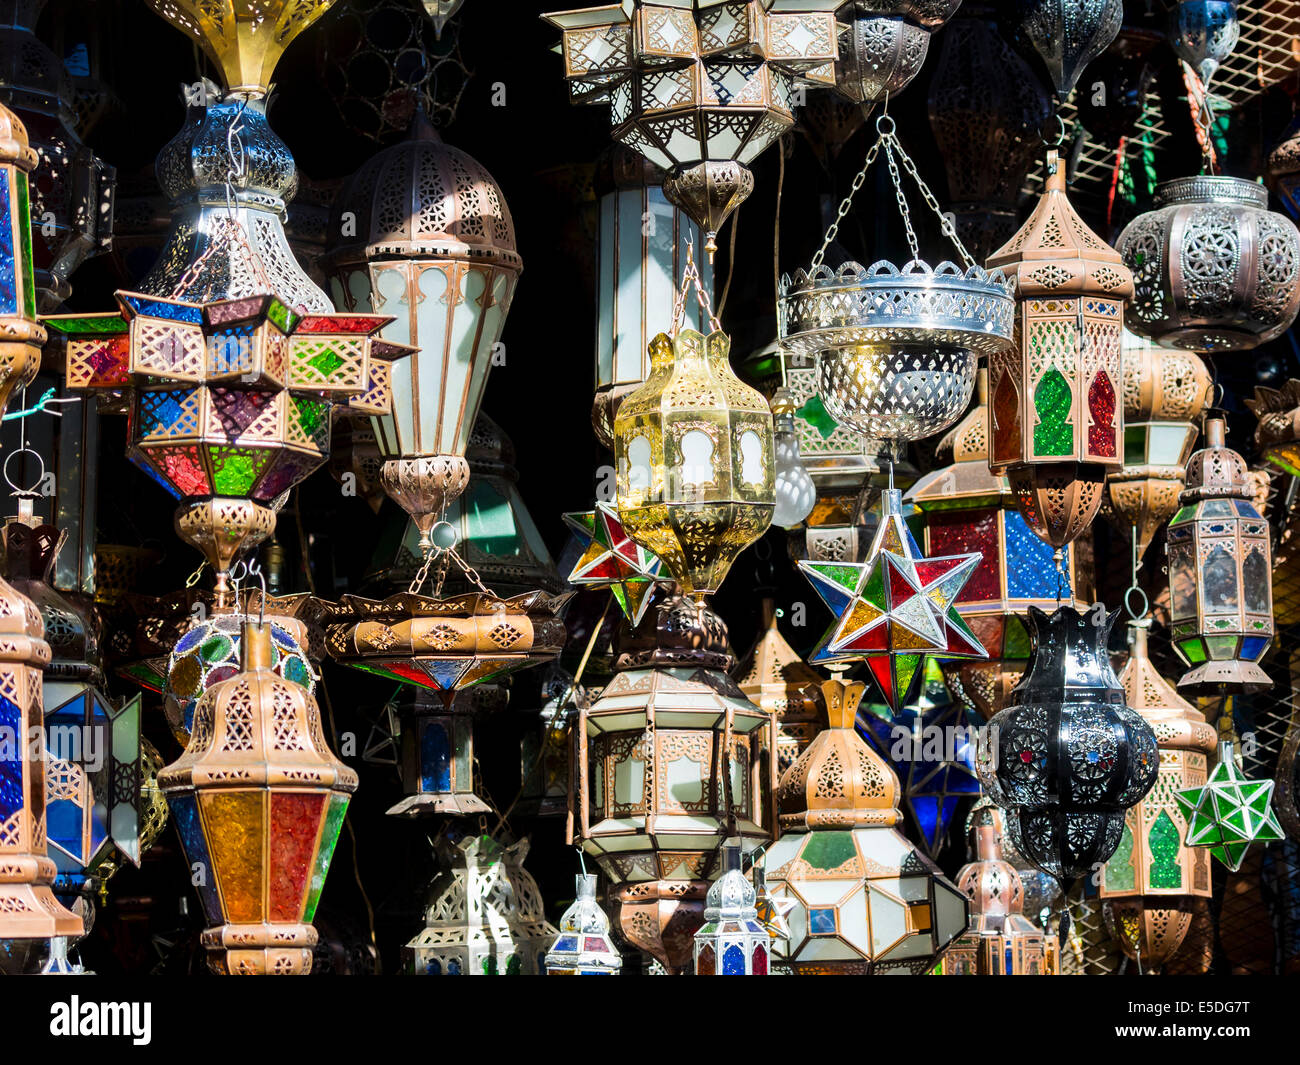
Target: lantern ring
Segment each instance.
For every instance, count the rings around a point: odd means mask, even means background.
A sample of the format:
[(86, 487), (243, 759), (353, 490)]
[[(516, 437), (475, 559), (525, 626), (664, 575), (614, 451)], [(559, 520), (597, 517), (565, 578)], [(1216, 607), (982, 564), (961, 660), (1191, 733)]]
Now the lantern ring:
[(896, 125), (892, 117), (887, 112), (881, 114), (876, 121), (876, 130), (881, 137), (892, 137), (896, 130)]
[[(1126, 590), (1124, 597), (1124, 605), (1133, 620), (1140, 620), (1148, 615), (1150, 609), (1149, 598), (1143, 589), (1135, 584)], [(1141, 598), (1142, 608), (1138, 613), (1134, 611), (1130, 600), (1135, 592)]]
[[(13, 451), (5, 458), (2, 470), (5, 481), (13, 491), (12, 495), (34, 497), (40, 494), (38, 490), (45, 478), (46, 472), (43, 459), (39, 452), (29, 447), (24, 445)], [(24, 489), (14, 482), (9, 472), (9, 463), (16, 457), (23, 454), (29, 454), (33, 456), (38, 464), (39, 472), (31, 488)]]
[(445, 520), (440, 520), (432, 525), (429, 531), (429, 536), (432, 546), (431, 550), (434, 555), (441, 555), (454, 549), (459, 541), (459, 536), (455, 527), (452, 523)]

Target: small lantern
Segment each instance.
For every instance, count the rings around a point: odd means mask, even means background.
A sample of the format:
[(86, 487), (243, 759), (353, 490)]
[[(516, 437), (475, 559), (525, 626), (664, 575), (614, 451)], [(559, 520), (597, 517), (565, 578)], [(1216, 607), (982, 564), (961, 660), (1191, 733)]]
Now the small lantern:
[(30, 146), (25, 128), (12, 111), (0, 104), (0, 325), (7, 340), (0, 351), (0, 411), (6, 407), (14, 389), (31, 383), (39, 370), (42, 346), (46, 339), (46, 330), (36, 321), (36, 294), (31, 253), (31, 231), (29, 197), (29, 176), (38, 164), (37, 154)]
[(1181, 508), (1167, 528), (1171, 639), (1175, 649), (1190, 669), (1177, 683), (1180, 690), (1217, 695), (1225, 688), (1246, 692), (1270, 688), (1273, 684), (1259, 664), (1273, 637), (1271, 549), (1269, 527), (1252, 500), (1245, 461), (1225, 445), (1224, 420), (1213, 417), (1206, 422), (1206, 447), (1193, 455), (1187, 469), (1186, 488), (1180, 495)]
[(778, 389), (772, 400), (772, 411), (774, 419), (774, 446), (775, 504), (772, 522), (781, 528), (792, 529), (802, 524), (812, 511), (816, 503), (816, 486), (801, 461), (798, 436), (795, 428), (794, 415), (796, 409), (791, 393), (786, 389)]
[(1218, 762), (1205, 784), (1177, 792), (1174, 797), (1187, 822), (1186, 846), (1203, 847), (1234, 873), (1240, 868), (1251, 843), (1276, 841), (1284, 838), (1278, 819), (1270, 806), (1276, 781), (1251, 781), (1237, 768), (1232, 742), (1220, 742)]
[(500, 687), (488, 683), (457, 694), (448, 706), (428, 691), (418, 688), (403, 690), (412, 693), (410, 702), (399, 703), (401, 718), (401, 774), (406, 797), (386, 811), (389, 816), (417, 817), (437, 814), (451, 816), (487, 814), (492, 808), (474, 792), (474, 716), (504, 707), (509, 694)]
[(1177, 0), (1171, 7), (1166, 35), (1175, 52), (1196, 71), (1203, 85), (1207, 86), (1217, 69), (1236, 47), (1240, 34), (1236, 0)]
[(728, 846), (723, 849), (724, 872), (709, 888), (704, 913), (705, 923), (694, 935), (695, 975), (769, 975), (771, 938), (767, 930), (758, 920), (755, 889), (740, 870), (741, 854), (739, 847)]
[(839, 57), (835, 64), (836, 88), (854, 102), (868, 104), (895, 96), (910, 83), (923, 66), (932, 36), (960, 5), (961, 0), (939, 0), (935, 2), (916, 2), (912, 0), (854, 0), (842, 9), (851, 21), (840, 26)]
[[(590, 706), (592, 692), (584, 686), (575, 684), (572, 676), (559, 666), (551, 666), (541, 687), (541, 696), (545, 701), (538, 711), (525, 706), (521, 712), (527, 723), (520, 745), (520, 766), (521, 786), (517, 809), (526, 816), (547, 817), (564, 816), (569, 810), (572, 732), (577, 720), (579, 706)], [(521, 709), (517, 697), (514, 708)]]
[(1070, 96), (1085, 66), (1104, 52), (1121, 30), (1124, 12), (1122, 0), (1029, 0), (1018, 5), (1015, 29), (1029, 40), (1047, 67), (1059, 101), (1063, 102)]
[(622, 958), (614, 945), (610, 932), (610, 921), (596, 900), (596, 873), (576, 875), (576, 899), (560, 918), (558, 935), (545, 957), (545, 975), (618, 975), (622, 966)]
[(1106, 648), (1110, 630), (1119, 611), (1099, 616), (1063, 605), (1049, 616), (1037, 608), (1029, 608), (1035, 647), (1025, 677), (1009, 697), (1008, 704), (981, 733), (977, 769), (989, 796), (1005, 811), (1007, 832), (1012, 844), (1031, 864), (1055, 876), (1064, 887), (1109, 858), (1119, 844), (1125, 825), (1125, 811), (1144, 797), (1154, 784), (1160, 760), (1152, 727), (1124, 704), (1125, 694), (1111, 666)]
[(1006, 835), (1005, 814), (987, 795), (980, 795), (966, 818), (965, 831), (968, 841), (967, 860), (974, 861), (979, 856), (975, 847), (977, 829), (986, 826), (994, 829), (1002, 858), (1013, 866), (1020, 878), (1023, 891), (1023, 912), (1036, 923), (1045, 928), (1050, 927), (1050, 914), (1061, 909), (1063, 896), (1060, 885), (1055, 878), (1030, 864), (1014, 847)]
[(1293, 476), (1300, 476), (1300, 380), (1290, 379), (1279, 390), (1256, 385), (1253, 399), (1244, 401), (1246, 405), (1258, 419), (1254, 440), (1260, 456)]
[(1023, 915), (1024, 892), (1019, 873), (1003, 858), (997, 830), (988, 825), (977, 828), (977, 860), (963, 867), (956, 876), (957, 886), (970, 900), (970, 928), (955, 940), (942, 957), (936, 972), (942, 975), (1054, 975), (1058, 973), (1057, 940)]
[(1193, 899), (1211, 897), (1209, 854), (1203, 849), (1182, 845), (1188, 822), (1176, 799), (1177, 792), (1206, 784), (1208, 754), (1215, 749), (1215, 730), (1157, 671), (1146, 652), (1149, 623), (1135, 622), (1130, 624), (1130, 658), (1120, 676), (1128, 705), (1152, 726), (1159, 748), (1159, 771), (1151, 792), (1126, 812), (1122, 840), (1102, 871), (1098, 894), (1105, 901), (1104, 912), (1127, 956), (1136, 959), (1144, 970), (1160, 968), (1178, 949), (1191, 924)]
[(181, 757), (159, 774), (159, 783), (167, 797), (188, 861), (206, 870), (198, 889), (210, 927), (202, 936), (213, 971), (224, 974), (301, 974), (309, 972), (317, 934), (311, 923), (358, 775), (331, 754), (323, 733), (320, 710), (311, 693), (271, 672), (271, 636), (268, 628), (248, 620), (242, 637), (242, 672), (210, 688), (198, 702), (189, 744)]
[(583, 551), (568, 578), (570, 584), (582, 587), (608, 588), (625, 616), (633, 626), (639, 625), (652, 601), (654, 590), (664, 567), (658, 556), (635, 541), (628, 535), (615, 507), (598, 500), (593, 511), (565, 513), (562, 518), (583, 544)]
[(1059, 550), (1082, 533), (1098, 512), (1106, 473), (1122, 466), (1123, 410), (1120, 403), (1123, 309), (1133, 290), (1132, 277), (1118, 255), (1083, 223), (1066, 196), (1066, 168), (1054, 149), (1048, 152), (1046, 188), (1033, 213), (1015, 237), (987, 261), (1016, 278), (1018, 307), (1018, 347), (990, 356), (990, 470), (1008, 475), (1023, 515), (1036, 534)]

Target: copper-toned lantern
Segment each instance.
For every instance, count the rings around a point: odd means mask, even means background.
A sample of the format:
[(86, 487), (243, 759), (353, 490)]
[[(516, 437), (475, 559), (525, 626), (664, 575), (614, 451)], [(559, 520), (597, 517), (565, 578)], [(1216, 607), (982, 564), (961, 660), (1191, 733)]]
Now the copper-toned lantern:
[(1175, 792), (1206, 783), (1208, 759), (1216, 744), (1215, 730), (1157, 671), (1147, 653), (1148, 624), (1136, 622), (1130, 625), (1130, 658), (1120, 677), (1128, 705), (1152, 726), (1159, 749), (1159, 769), (1153, 789), (1125, 814), (1125, 829), (1115, 853), (1106, 863), (1098, 886), (1108, 920), (1126, 954), (1146, 969), (1157, 969), (1177, 951), (1190, 926), (1193, 900), (1211, 895), (1209, 855), (1205, 849), (1183, 846), (1188, 823), (1175, 798)]
[(333, 756), (323, 734), (320, 708), (306, 689), (271, 673), (271, 630), (249, 619), (242, 635), (243, 672), (208, 689), (197, 705), (190, 742), (182, 756), (159, 774), (190, 865), (203, 874), (197, 885), (210, 928), (202, 935), (213, 971), (226, 974), (307, 973), (317, 936), (311, 922), (358, 775)]
[(1224, 420), (1213, 417), (1206, 422), (1206, 447), (1192, 455), (1187, 470), (1186, 488), (1180, 495), (1181, 508), (1170, 522), (1168, 532), (1171, 638), (1175, 649), (1190, 669), (1177, 683), (1184, 691), (1219, 694), (1225, 689), (1251, 691), (1272, 687), (1272, 682), (1259, 664), (1274, 635), (1270, 530), (1253, 503), (1244, 459), (1226, 446)]
[(1086, 226), (1066, 197), (1066, 168), (1053, 149), (1048, 153), (1046, 190), (1032, 214), (1013, 240), (989, 258), (989, 266), (1002, 268), (1017, 279), (1018, 343), (1013, 350), (994, 353), (990, 358), (990, 469), (1008, 475), (1024, 516), (1036, 533), (1059, 550), (1087, 528), (1100, 506), (1105, 474), (1122, 466), (1123, 410), (1120, 399), (1122, 334), (1125, 302), (1133, 293), (1132, 276), (1117, 254)]
[(1253, 399), (1245, 401), (1245, 405), (1256, 415), (1258, 422), (1255, 432), (1255, 442), (1259, 455), (1293, 476), (1300, 476), (1300, 380), (1290, 379), (1278, 390), (1257, 385)]

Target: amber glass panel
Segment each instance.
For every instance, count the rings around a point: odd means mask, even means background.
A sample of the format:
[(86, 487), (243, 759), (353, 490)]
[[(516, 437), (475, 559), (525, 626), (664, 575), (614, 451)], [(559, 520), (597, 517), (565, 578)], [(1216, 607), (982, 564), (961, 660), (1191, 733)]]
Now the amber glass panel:
[(199, 795), (205, 832), (208, 840), (214, 868), (206, 875), (215, 875), (221, 895), (226, 921), (233, 923), (259, 923), (264, 919), (263, 882), (266, 792), (258, 790)]
[(292, 922), (300, 919), (314, 856), (326, 796), (322, 794), (282, 793), (273, 795), (271, 801), (271, 829), (269, 898), (270, 920)]

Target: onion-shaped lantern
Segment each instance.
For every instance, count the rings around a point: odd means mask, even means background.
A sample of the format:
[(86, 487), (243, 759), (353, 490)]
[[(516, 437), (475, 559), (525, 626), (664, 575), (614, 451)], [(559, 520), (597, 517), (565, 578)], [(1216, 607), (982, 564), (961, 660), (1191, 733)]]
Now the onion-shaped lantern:
[(1236, 0), (1177, 0), (1170, 9), (1167, 35), (1175, 52), (1196, 71), (1203, 85), (1207, 85), (1219, 67), (1230, 55), (1238, 43), (1240, 32)]
[(623, 4), (550, 13), (542, 17), (561, 31), (565, 76), (575, 101), (610, 105), (613, 136), (667, 171), (664, 194), (702, 227), (711, 258), (718, 229), (754, 188), (748, 164), (792, 125), (795, 86), (831, 84), (837, 45), (834, 11), (844, 0), (691, 0), (669, 4), (630, 0)]
[(1136, 294), (1128, 327), (1162, 345), (1206, 353), (1251, 349), (1279, 336), (1291, 326), (1300, 311), (1300, 232), (1288, 217), (1268, 210), (1268, 190), (1254, 182), (1232, 177), (1204, 175), (1167, 181), (1156, 188), (1154, 209), (1133, 220), (1115, 243), (1135, 278)]
[(1117, 614), (1093, 610), (1083, 613), (1065, 605), (1049, 615), (1034, 607), (1029, 608), (1035, 646), (1025, 677), (1009, 697), (1008, 704), (981, 734), (978, 771), (989, 796), (1005, 811), (1007, 833), (1014, 847), (1033, 865), (1054, 876), (1066, 887), (1115, 853), (1125, 826), (1125, 811), (1147, 795), (1157, 776), (1159, 759), (1155, 736), (1147, 722), (1125, 705), (1125, 694), (1110, 664), (1106, 645)]
[(960, 7), (961, 0), (851, 0), (840, 13), (850, 21), (840, 26), (839, 57), (835, 64), (836, 88), (856, 103), (868, 103), (895, 96), (912, 81), (925, 62), (932, 34)]
[(1187, 469), (1187, 486), (1180, 496), (1181, 508), (1171, 521), (1167, 532), (1171, 638), (1175, 650), (1190, 668), (1178, 682), (1178, 688), (1194, 693), (1219, 694), (1225, 689), (1247, 692), (1270, 688), (1273, 683), (1259, 664), (1274, 634), (1270, 529), (1252, 501), (1244, 458), (1226, 446), (1223, 419), (1211, 418), (1206, 422), (1206, 447), (1193, 455)]
[(1090, 524), (1100, 506), (1105, 475), (1122, 464), (1123, 410), (1120, 401), (1123, 310), (1133, 290), (1133, 278), (1116, 253), (1087, 227), (1067, 199), (1065, 166), (1053, 150), (1048, 152), (1046, 189), (1032, 215), (1014, 238), (987, 261), (1016, 278), (1018, 307), (1018, 348), (993, 354), (990, 359), (990, 470), (1007, 474), (1029, 526), (1059, 551)]
[(1106, 918), (1123, 950), (1146, 970), (1158, 968), (1177, 951), (1191, 924), (1193, 900), (1211, 896), (1209, 855), (1204, 849), (1183, 846), (1188, 823), (1175, 798), (1176, 792), (1206, 783), (1208, 756), (1216, 747), (1216, 731), (1158, 672), (1147, 654), (1148, 622), (1130, 623), (1130, 658), (1120, 676), (1128, 705), (1148, 722), (1155, 734), (1160, 753), (1157, 779), (1151, 791), (1125, 814), (1125, 828), (1116, 851), (1104, 866), (1098, 887)]
[(575, 901), (560, 918), (559, 933), (545, 957), (545, 975), (618, 975), (623, 962), (610, 935), (610, 919), (601, 908), (596, 898), (596, 874), (580, 874), (575, 877), (576, 885)]
[(1111, 515), (1133, 535), (1140, 557), (1156, 533), (1178, 510), (1178, 497), (1184, 485), (1187, 462), (1197, 437), (1199, 417), (1211, 400), (1212, 387), (1209, 372), (1200, 358), (1194, 353), (1162, 348), (1125, 330), (1123, 351), (1124, 467), (1106, 475), (1106, 499)]
[(770, 971), (771, 936), (759, 919), (756, 907), (756, 889), (741, 871), (741, 851), (739, 847), (728, 846), (723, 849), (724, 872), (710, 887), (706, 897), (705, 922), (694, 936), (695, 975), (768, 975)]
[(1124, 11), (1122, 0), (1020, 0), (1014, 6), (1013, 20), (1018, 32), (1025, 36), (1045, 63), (1059, 100), (1064, 101), (1075, 87), (1084, 67), (1104, 52), (1118, 34), (1122, 24)]

